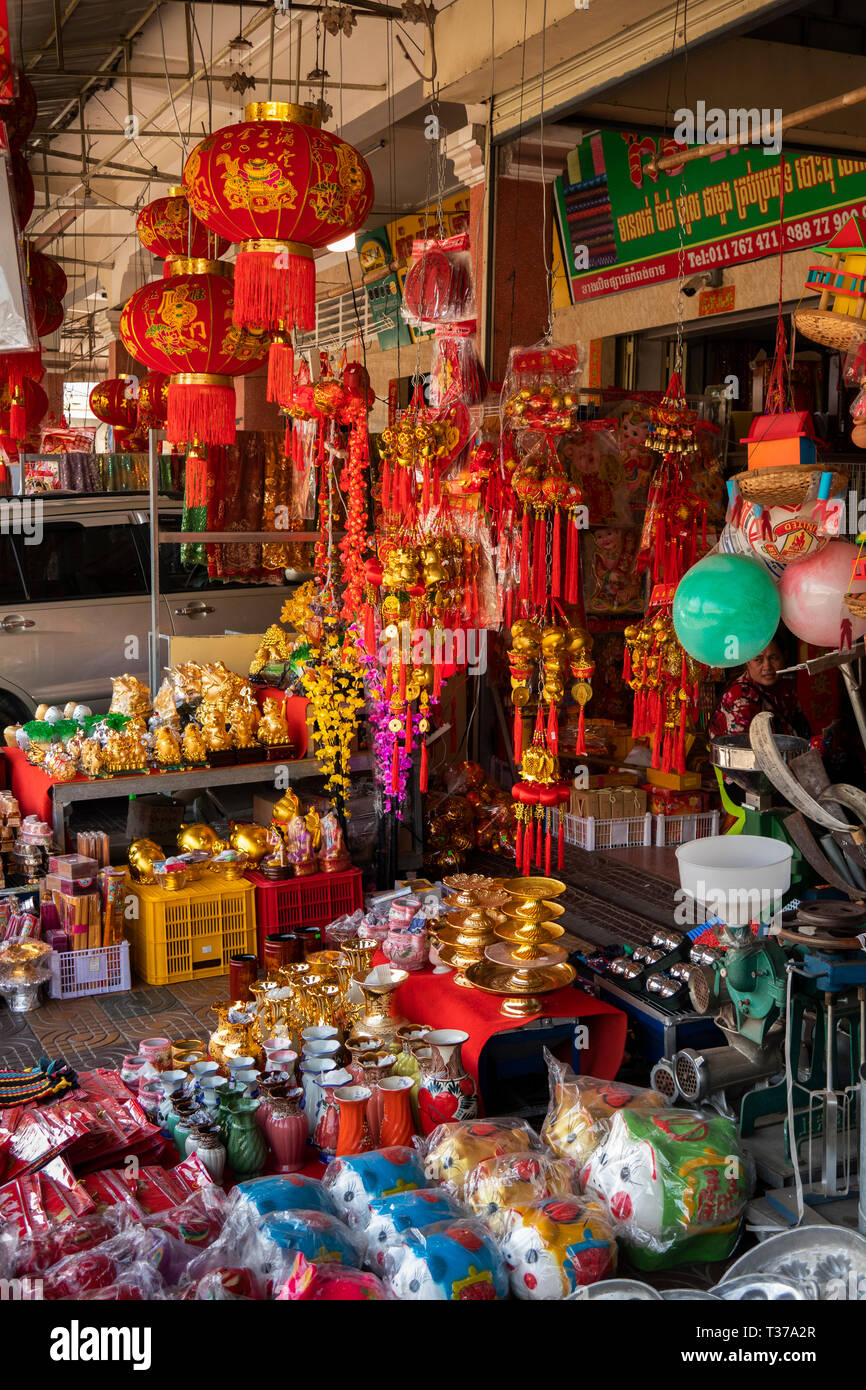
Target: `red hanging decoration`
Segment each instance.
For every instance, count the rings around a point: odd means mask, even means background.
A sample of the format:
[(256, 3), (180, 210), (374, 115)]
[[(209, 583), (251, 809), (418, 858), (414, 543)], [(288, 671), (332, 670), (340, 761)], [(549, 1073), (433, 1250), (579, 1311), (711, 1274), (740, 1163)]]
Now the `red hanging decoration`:
[(293, 344), (290, 335), (277, 333), (272, 338), (268, 359), (268, 371), (266, 395), (267, 400), (278, 404), (281, 409), (286, 409), (292, 404), (294, 397), (294, 382), (295, 360)]
[(419, 788), (421, 793), (424, 794), (428, 791), (428, 752), (427, 748), (426, 737), (422, 734), (419, 774)]
[(551, 597), (560, 598), (562, 581), (561, 568), (561, 549), (562, 543), (560, 509), (556, 506), (554, 513), (552, 540)]

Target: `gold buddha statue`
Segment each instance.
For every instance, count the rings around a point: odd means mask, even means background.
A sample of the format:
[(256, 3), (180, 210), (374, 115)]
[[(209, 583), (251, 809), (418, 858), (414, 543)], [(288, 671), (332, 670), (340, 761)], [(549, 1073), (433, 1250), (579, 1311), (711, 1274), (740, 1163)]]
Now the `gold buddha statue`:
[(154, 739), (153, 756), (158, 766), (165, 767), (178, 767), (181, 761), (181, 750), (174, 732), (169, 726), (161, 726), (156, 732)]
[(203, 701), (198, 711), (202, 729), (202, 733), (206, 749), (209, 753), (230, 750), (232, 746), (232, 741), (227, 729), (224, 712), (214, 706)]
[(265, 698), (262, 717), (258, 727), (257, 736), (259, 742), (269, 746), (290, 745), (290, 739), (288, 725), (282, 710), (280, 701), (273, 697)]

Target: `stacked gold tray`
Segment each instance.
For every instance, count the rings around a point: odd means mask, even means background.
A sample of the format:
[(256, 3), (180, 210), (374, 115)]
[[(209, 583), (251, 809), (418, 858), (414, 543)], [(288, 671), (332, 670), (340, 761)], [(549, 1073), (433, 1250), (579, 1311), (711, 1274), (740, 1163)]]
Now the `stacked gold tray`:
[(505, 996), (500, 1011), (504, 1016), (519, 1018), (530, 1017), (542, 1011), (540, 996), (571, 984), (576, 972), (568, 963), (566, 950), (554, 944), (564, 931), (554, 920), (564, 913), (564, 907), (551, 900), (565, 891), (566, 885), (558, 880), (544, 877), (522, 877), (502, 882), (510, 900), (501, 910), (506, 920), (494, 927), (495, 942), (484, 947), (484, 959), (471, 964), (465, 971), (467, 982), (485, 992)]
[(452, 890), (451, 906), (439, 916), (447, 925), (438, 927), (436, 932), (439, 960), (456, 971), (453, 983), (463, 987), (472, 987), (464, 972), (472, 965), (483, 961), (486, 948), (496, 941), (496, 928), (507, 921), (503, 909), (511, 900), (509, 893), (496, 881), (480, 875), (455, 875), (443, 880), (444, 886)]

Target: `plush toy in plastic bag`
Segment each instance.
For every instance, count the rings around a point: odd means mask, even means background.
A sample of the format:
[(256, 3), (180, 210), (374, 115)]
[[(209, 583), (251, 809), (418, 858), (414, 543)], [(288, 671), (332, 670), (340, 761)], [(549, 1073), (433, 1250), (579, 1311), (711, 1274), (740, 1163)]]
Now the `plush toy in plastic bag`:
[(511, 1210), (548, 1198), (571, 1197), (575, 1191), (576, 1173), (570, 1164), (542, 1153), (525, 1152), (484, 1160), (473, 1169), (466, 1180), (464, 1194), (465, 1200), (476, 1216), (486, 1224), (498, 1238), (503, 1236), (508, 1226)]
[(399, 1300), (436, 1300), (440, 1301), (501, 1300), (508, 1297), (508, 1274), (500, 1251), (492, 1235), (480, 1222), (468, 1220), (434, 1225), (423, 1232), (415, 1230), (408, 1232), (398, 1244), (390, 1247), (385, 1260), (386, 1284)]
[(747, 1167), (734, 1123), (726, 1118), (672, 1108), (660, 1114), (626, 1110), (614, 1115), (607, 1140), (592, 1156), (580, 1176), (586, 1196), (604, 1203), (618, 1236), (624, 1241), (630, 1261), (640, 1269), (671, 1267), (691, 1260), (714, 1261), (728, 1258), (736, 1243), (749, 1188)]
[(539, 1138), (524, 1120), (508, 1117), (444, 1123), (437, 1127), (429, 1137), (425, 1161), (427, 1181), (443, 1183), (459, 1197), (463, 1198), (466, 1179), (476, 1165), (485, 1160), (505, 1155), (540, 1149)]
[(269, 1261), (291, 1264), (295, 1253), (299, 1252), (314, 1263), (330, 1262), (356, 1266), (362, 1263), (363, 1247), (344, 1222), (322, 1211), (301, 1210), (273, 1214), (264, 1221), (261, 1231), (261, 1237)]
[(367, 1227), (371, 1218), (369, 1204), (372, 1200), (425, 1186), (424, 1164), (417, 1152), (409, 1147), (392, 1146), (355, 1155), (335, 1159), (327, 1168), (322, 1181), (327, 1189), (337, 1214), (351, 1226)]
[(424, 1230), (432, 1225), (462, 1217), (465, 1213), (463, 1205), (442, 1187), (413, 1190), (370, 1201), (370, 1221), (363, 1233), (366, 1244), (366, 1263), (375, 1268), (383, 1268), (387, 1247), (398, 1242), (409, 1229)]
[(237, 1200), (249, 1203), (260, 1217), (274, 1213), (300, 1209), (321, 1211), (335, 1215), (336, 1208), (329, 1192), (322, 1181), (298, 1174), (259, 1177), (239, 1184), (234, 1190)]
[(350, 1267), (328, 1263), (318, 1264), (308, 1261), (303, 1254), (298, 1253), (288, 1275), (274, 1297), (279, 1301), (385, 1301), (391, 1297), (382, 1281), (374, 1274)]
[(665, 1106), (665, 1097), (652, 1090), (627, 1086), (621, 1083), (576, 1075), (569, 1066), (556, 1058), (545, 1049), (550, 1089), (550, 1103), (541, 1131), (541, 1139), (555, 1155), (571, 1162), (579, 1171), (592, 1154), (608, 1137), (613, 1116), (625, 1108), (656, 1112)]
[(566, 1198), (552, 1197), (511, 1210), (508, 1215), (508, 1229), (500, 1247), (508, 1267), (512, 1294), (519, 1299), (546, 1300), (562, 1299), (579, 1287), (588, 1285), (615, 1273), (617, 1258), (617, 1247), (612, 1225), (603, 1207), (597, 1203), (572, 1196)]

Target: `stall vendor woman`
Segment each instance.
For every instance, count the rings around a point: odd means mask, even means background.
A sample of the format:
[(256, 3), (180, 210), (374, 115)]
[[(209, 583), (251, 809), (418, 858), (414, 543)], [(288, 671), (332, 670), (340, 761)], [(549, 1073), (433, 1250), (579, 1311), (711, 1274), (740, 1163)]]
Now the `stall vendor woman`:
[(709, 724), (708, 732), (711, 739), (727, 735), (747, 733), (753, 719), (759, 712), (766, 711), (773, 715), (773, 732), (777, 734), (810, 738), (811, 730), (797, 700), (795, 678), (777, 674), (787, 665), (778, 637), (774, 638), (760, 654), (747, 662), (742, 672), (734, 678), (724, 691)]

